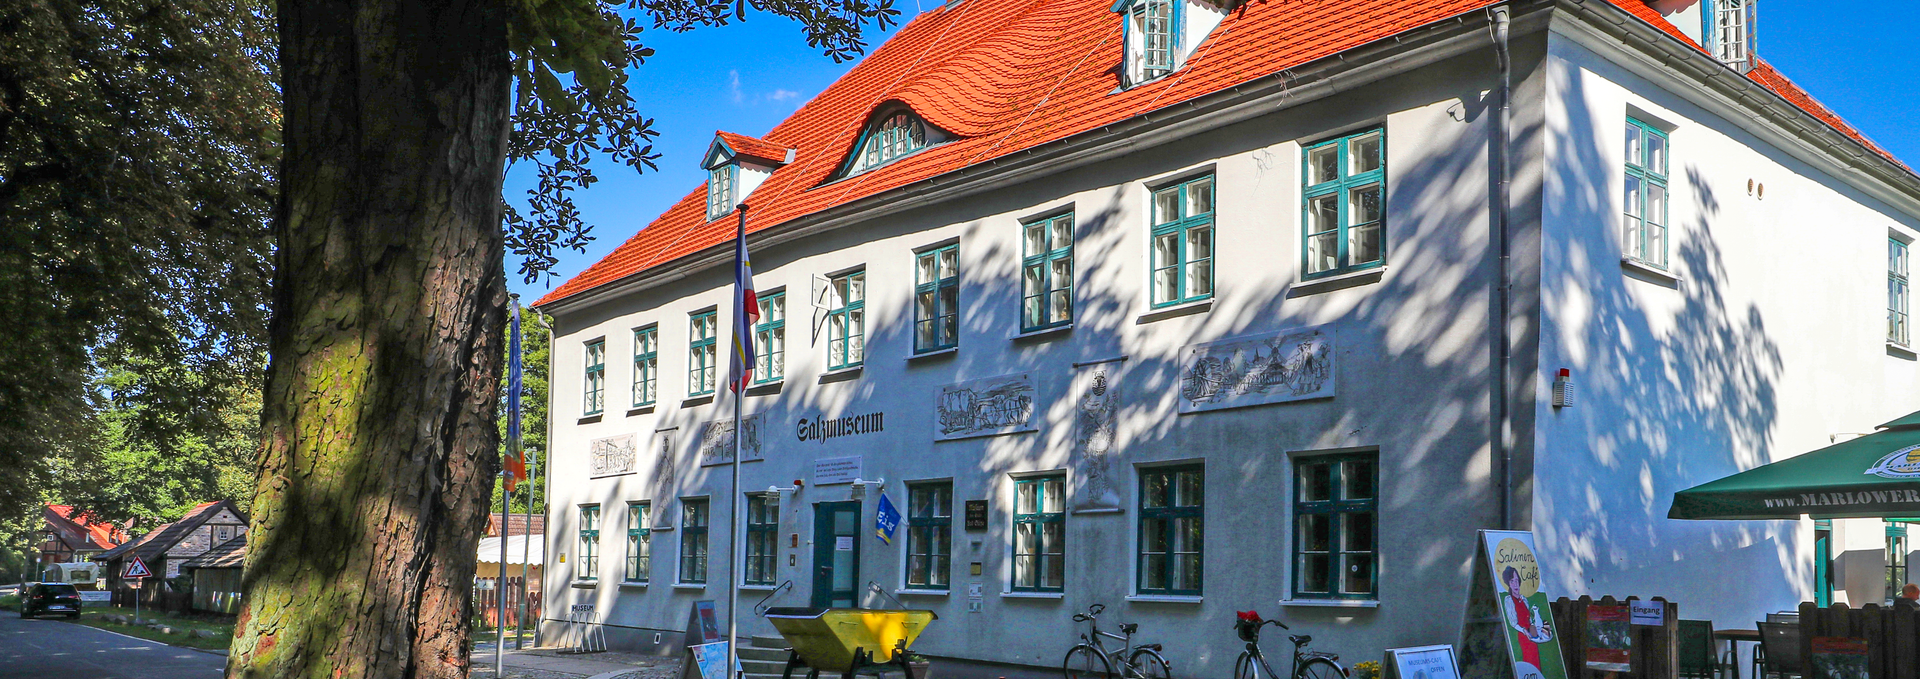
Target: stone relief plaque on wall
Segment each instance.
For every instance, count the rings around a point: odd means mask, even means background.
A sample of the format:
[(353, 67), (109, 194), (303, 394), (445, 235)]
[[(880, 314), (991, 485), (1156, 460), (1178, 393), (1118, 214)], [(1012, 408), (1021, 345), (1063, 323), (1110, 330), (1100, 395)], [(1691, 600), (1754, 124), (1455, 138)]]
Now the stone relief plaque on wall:
[(1121, 507), (1119, 493), (1113, 474), (1119, 449), (1118, 440), (1118, 420), (1121, 391), (1118, 376), (1119, 360), (1075, 367), (1073, 378), (1074, 416), (1075, 421), (1070, 478), (1076, 480), (1079, 488), (1069, 494), (1071, 512), (1119, 511)]
[(655, 529), (672, 528), (671, 512), (667, 511), (676, 495), (676, 476), (677, 470), (675, 444), (677, 429), (655, 431), (651, 446), (655, 459), (650, 495), (652, 524)]
[(589, 470), (590, 478), (597, 478), (636, 473), (636, 463), (635, 436), (630, 433), (616, 436), (592, 440), (589, 444)]
[(1179, 411), (1188, 413), (1331, 397), (1335, 395), (1335, 348), (1332, 336), (1316, 328), (1297, 329), (1191, 345), (1182, 349)]
[[(704, 423), (700, 428), (696, 456), (700, 461), (701, 466), (721, 465), (731, 463), (735, 452), (734, 422), (730, 419)], [(745, 436), (740, 445), (740, 453), (745, 461), (750, 462), (763, 459), (761, 429), (762, 413), (741, 418), (740, 425), (745, 432)]]
[(1036, 430), (1033, 423), (1035, 388), (1030, 375), (1023, 373), (980, 379), (948, 385), (940, 389), (936, 402), (934, 440), (949, 440)]

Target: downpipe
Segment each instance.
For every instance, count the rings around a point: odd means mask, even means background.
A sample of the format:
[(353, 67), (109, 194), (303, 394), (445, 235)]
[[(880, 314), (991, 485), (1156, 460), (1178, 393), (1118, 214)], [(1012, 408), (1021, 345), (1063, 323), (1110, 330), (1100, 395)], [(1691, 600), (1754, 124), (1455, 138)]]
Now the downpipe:
[(1499, 168), (1498, 178), (1493, 188), (1495, 208), (1493, 239), (1498, 249), (1497, 267), (1493, 290), (1497, 309), (1494, 355), (1495, 361), (1491, 374), (1493, 409), (1491, 447), (1500, 467), (1500, 527), (1507, 530), (1514, 529), (1512, 452), (1508, 438), (1511, 426), (1507, 379), (1511, 359), (1509, 331), (1510, 303), (1510, 204), (1511, 158), (1509, 140), (1511, 124), (1511, 59), (1509, 49), (1510, 7), (1501, 5), (1489, 8), (1495, 53), (1499, 70), (1499, 108), (1490, 134)]

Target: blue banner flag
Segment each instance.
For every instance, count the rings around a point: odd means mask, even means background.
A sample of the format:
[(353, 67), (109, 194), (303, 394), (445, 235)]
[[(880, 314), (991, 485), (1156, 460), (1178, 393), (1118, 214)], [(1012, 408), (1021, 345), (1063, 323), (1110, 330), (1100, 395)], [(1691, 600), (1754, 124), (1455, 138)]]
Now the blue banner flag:
[(876, 535), (886, 544), (890, 545), (900, 523), (902, 516), (886, 494), (882, 493), (879, 498), (876, 516)]
[(507, 403), (507, 437), (504, 461), (506, 490), (510, 493), (514, 490), (518, 481), (526, 477), (526, 464), (521, 448), (521, 415), (523, 383), (521, 318), (519, 305), (514, 303), (511, 316), (508, 355), (509, 368), (506, 399)]

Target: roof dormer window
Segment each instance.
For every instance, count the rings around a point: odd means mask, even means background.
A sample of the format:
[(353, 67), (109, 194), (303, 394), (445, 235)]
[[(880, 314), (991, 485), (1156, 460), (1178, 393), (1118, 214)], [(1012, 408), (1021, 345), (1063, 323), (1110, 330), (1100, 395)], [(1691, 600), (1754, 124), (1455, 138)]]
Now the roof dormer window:
[(710, 221), (732, 212), (736, 202), (735, 190), (737, 166), (731, 163), (711, 167), (707, 190), (707, 214)]
[(1711, 50), (1718, 60), (1740, 72), (1745, 72), (1751, 64), (1752, 55), (1752, 33), (1754, 14), (1754, 0), (1709, 0), (1704, 4), (1706, 25)]
[(1126, 32), (1128, 69), (1134, 82), (1142, 82), (1160, 77), (1174, 70), (1174, 55), (1176, 34), (1174, 28), (1175, 0), (1136, 0), (1127, 14)]
[(1180, 69), (1204, 40), (1224, 19), (1224, 10), (1211, 0), (1118, 0), (1110, 10), (1121, 15), (1125, 50), (1122, 71), (1124, 88), (1160, 78)]
[(857, 171), (879, 166), (927, 146), (926, 126), (921, 121), (907, 113), (901, 112), (885, 118), (880, 125), (868, 135)]

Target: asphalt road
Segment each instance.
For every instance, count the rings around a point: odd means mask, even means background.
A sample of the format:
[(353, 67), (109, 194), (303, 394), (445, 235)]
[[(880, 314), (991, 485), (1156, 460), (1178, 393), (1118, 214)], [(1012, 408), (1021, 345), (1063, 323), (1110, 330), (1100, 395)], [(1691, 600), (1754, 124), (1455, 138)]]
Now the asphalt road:
[(56, 678), (117, 679), (213, 679), (222, 676), (226, 660), (224, 656), (152, 642), (54, 619), (21, 619), (14, 611), (0, 611), (0, 679), (52, 679)]

